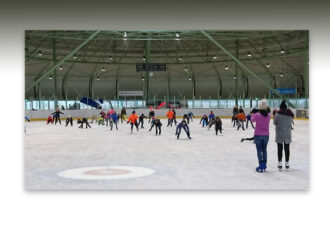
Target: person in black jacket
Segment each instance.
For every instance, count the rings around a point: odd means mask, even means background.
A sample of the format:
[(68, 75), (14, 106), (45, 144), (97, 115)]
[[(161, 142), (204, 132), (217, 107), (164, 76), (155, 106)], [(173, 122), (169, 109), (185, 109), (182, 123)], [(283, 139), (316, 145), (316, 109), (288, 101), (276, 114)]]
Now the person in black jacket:
[(151, 123), (149, 122), (153, 121), (154, 116), (155, 118), (155, 113), (151, 107), (150, 110), (149, 115), (149, 119), (148, 123)]
[(141, 128), (145, 128), (143, 127), (144, 121), (145, 120), (143, 119), (148, 118), (142, 113), (139, 118), (138, 128), (139, 127), (141, 123)]
[(86, 130), (89, 126), (90, 129), (91, 127), (88, 122), (88, 119), (85, 117), (84, 117), (81, 122), (81, 125), (77, 128), (83, 128), (83, 125), (85, 122), (86, 126)]
[(156, 129), (156, 136), (158, 133), (159, 130), (159, 135), (161, 135), (161, 130), (162, 122), (161, 124), (160, 119), (153, 119), (151, 123), (152, 123), (151, 128), (150, 126), (149, 133), (155, 125)]
[(221, 121), (220, 117), (216, 117), (215, 122), (215, 127), (216, 135), (218, 135), (218, 130), (221, 134), (222, 132), (222, 119)]
[(175, 135), (177, 135), (177, 139), (179, 139), (181, 133), (181, 129), (183, 129), (186, 133), (188, 138), (191, 139), (189, 127), (186, 121), (184, 120), (182, 120), (177, 126)]
[(65, 114), (61, 112), (60, 109), (61, 108), (57, 108), (55, 112), (53, 113), (52, 114), (55, 121), (55, 126), (58, 121), (61, 125), (60, 114)]

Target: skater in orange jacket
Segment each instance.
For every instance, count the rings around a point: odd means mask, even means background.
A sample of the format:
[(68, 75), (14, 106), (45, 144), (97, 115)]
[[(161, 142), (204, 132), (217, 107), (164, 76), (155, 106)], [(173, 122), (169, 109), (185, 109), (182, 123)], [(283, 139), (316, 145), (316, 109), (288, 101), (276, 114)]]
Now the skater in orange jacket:
[(133, 126), (135, 126), (138, 132), (139, 128), (138, 130), (138, 123), (137, 121), (139, 118), (136, 114), (134, 110), (131, 115), (129, 117), (127, 121), (127, 123), (130, 123), (131, 125), (131, 133), (133, 133)]
[(172, 127), (174, 115), (174, 112), (171, 110), (169, 110), (166, 114), (166, 115), (168, 118), (168, 123), (167, 128), (170, 124), (171, 126)]

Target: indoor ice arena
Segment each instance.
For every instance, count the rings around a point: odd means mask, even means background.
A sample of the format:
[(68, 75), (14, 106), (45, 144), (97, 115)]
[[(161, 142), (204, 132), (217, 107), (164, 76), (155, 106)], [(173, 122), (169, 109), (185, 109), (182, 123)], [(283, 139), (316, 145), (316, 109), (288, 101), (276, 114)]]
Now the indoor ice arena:
[(26, 190), (308, 190), (309, 184), (309, 32), (304, 30), (235, 31), (209, 30), (148, 31), (53, 30), (25, 30), (25, 78), (24, 173)]

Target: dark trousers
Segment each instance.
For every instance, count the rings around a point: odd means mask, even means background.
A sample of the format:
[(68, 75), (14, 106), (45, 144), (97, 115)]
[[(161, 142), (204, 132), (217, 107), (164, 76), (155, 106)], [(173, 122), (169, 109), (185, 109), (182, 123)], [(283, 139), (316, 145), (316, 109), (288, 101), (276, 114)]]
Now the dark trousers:
[(144, 121), (142, 120), (140, 120), (138, 125), (139, 127), (141, 123), (141, 128), (145, 128), (143, 127)]
[(168, 123), (167, 127), (170, 125), (172, 128), (173, 120), (174, 119), (168, 119)]
[(65, 128), (70, 122), (71, 126), (73, 126), (73, 119), (71, 118), (72, 119), (67, 119), (66, 122)]
[(185, 129), (184, 130), (186, 133), (189, 139), (190, 137), (190, 133), (188, 128), (186, 127), (184, 127), (180, 128), (182, 127), (177, 127), (176, 131), (177, 137), (178, 138), (179, 138), (181, 133), (181, 129)]
[(54, 120), (55, 118), (55, 126), (58, 121), (61, 125), (61, 122), (60, 117), (56, 116), (55, 116)]
[(91, 127), (87, 121), (82, 121), (81, 126), (80, 124), (79, 128), (83, 128), (83, 124), (85, 123), (86, 125), (86, 129), (87, 127), (91, 128)]
[(251, 123), (251, 125), (253, 128), (254, 130), (255, 128), (252, 122), (250, 121), (252, 120), (247, 120), (246, 126), (246, 130), (248, 128), (248, 124)]
[(133, 131), (133, 127), (135, 126), (138, 132), (138, 123), (131, 123), (131, 134)]
[(156, 126), (156, 136), (158, 133), (158, 129), (159, 131), (159, 136), (161, 133), (161, 127), (160, 126)]
[(109, 122), (110, 124), (110, 130), (114, 129), (113, 128), (113, 124), (115, 124), (116, 128), (116, 130), (118, 130), (117, 121), (113, 121), (111, 118)]
[(285, 157), (285, 161), (288, 162), (289, 162), (290, 152), (290, 144), (282, 143), (277, 143), (278, 157), (278, 161), (281, 162), (282, 162), (282, 158), (283, 146), (284, 144)]
[(215, 127), (216, 135), (218, 135), (218, 131), (220, 131), (221, 134), (222, 132), (222, 127), (221, 126), (219, 127), (215, 126), (217, 127)]

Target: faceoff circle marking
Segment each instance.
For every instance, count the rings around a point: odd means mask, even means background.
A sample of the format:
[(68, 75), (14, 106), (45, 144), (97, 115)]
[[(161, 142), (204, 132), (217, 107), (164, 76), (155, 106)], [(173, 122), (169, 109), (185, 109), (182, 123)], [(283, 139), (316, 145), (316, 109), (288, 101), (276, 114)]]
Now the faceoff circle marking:
[(74, 179), (89, 180), (106, 180), (119, 179), (132, 178), (141, 177), (153, 174), (155, 171), (151, 169), (147, 168), (140, 167), (126, 166), (101, 166), (99, 167), (88, 167), (72, 169), (66, 170), (58, 173), (57, 175), (64, 178)]

